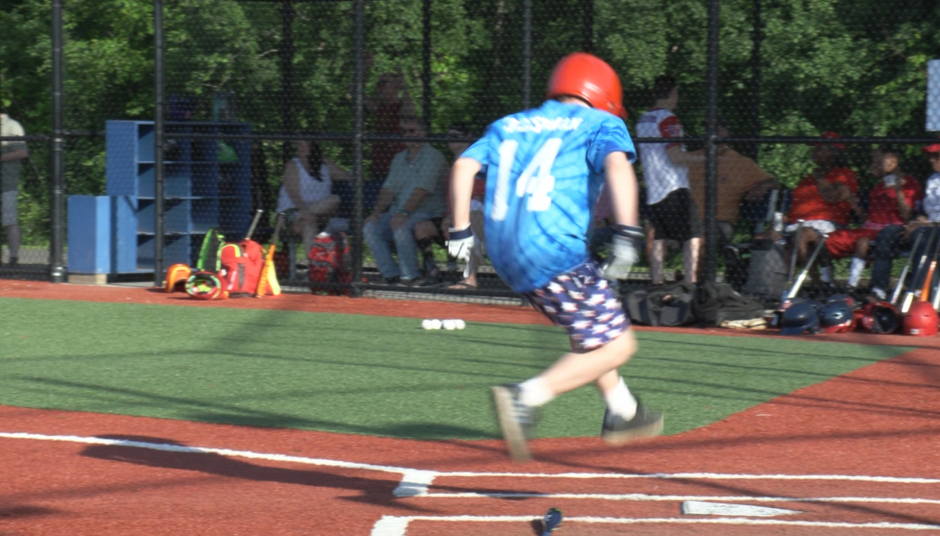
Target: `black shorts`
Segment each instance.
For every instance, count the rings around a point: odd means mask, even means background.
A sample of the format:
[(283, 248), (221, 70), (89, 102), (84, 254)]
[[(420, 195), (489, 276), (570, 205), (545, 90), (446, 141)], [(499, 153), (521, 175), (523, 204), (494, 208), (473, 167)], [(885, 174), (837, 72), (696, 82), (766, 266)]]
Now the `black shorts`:
[(691, 196), (690, 190), (686, 188), (679, 188), (668, 194), (664, 199), (657, 203), (649, 205), (649, 220), (655, 230), (655, 240), (673, 240), (683, 243), (693, 238), (702, 237), (702, 225), (698, 210)]

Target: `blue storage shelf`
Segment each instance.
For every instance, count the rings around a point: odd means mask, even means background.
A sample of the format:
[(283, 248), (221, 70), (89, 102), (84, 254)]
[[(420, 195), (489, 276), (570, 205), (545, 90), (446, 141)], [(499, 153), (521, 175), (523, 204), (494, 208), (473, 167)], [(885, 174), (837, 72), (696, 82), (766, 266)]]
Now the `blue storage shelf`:
[[(181, 138), (166, 138), (164, 154), (164, 265), (176, 263), (195, 264), (203, 237), (209, 228), (219, 228), (231, 239), (242, 238), (250, 226), (251, 194), (250, 142), (246, 140), (224, 140), (234, 151), (238, 161), (220, 162), (220, 140), (207, 138)], [(118, 254), (116, 272), (121, 273), (152, 271), (154, 267), (155, 197), (154, 122), (113, 120), (106, 123), (106, 193), (110, 196), (124, 196), (124, 209), (118, 212), (117, 229), (130, 229), (130, 236), (136, 235), (136, 248), (127, 243)], [(164, 125), (168, 134), (198, 134), (243, 135), (250, 134), (250, 125), (242, 123), (188, 122), (169, 122)]]

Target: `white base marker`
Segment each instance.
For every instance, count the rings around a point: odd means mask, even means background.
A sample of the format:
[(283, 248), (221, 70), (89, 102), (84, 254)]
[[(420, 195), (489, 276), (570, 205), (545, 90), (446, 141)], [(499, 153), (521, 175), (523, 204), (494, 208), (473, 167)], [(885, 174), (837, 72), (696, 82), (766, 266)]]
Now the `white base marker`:
[(370, 536), (405, 536), (411, 518), (395, 516), (384, 515), (376, 523), (373, 527)]
[(803, 513), (799, 511), (777, 508), (758, 506), (743, 504), (732, 504), (689, 500), (681, 503), (681, 512), (685, 515), (709, 515), (732, 516), (757, 517), (772, 517), (782, 515), (787, 515)]
[(413, 497), (424, 496), (428, 494), (428, 488), (433, 482), (438, 473), (432, 471), (412, 470), (404, 473), (401, 481), (392, 493), (397, 497)]

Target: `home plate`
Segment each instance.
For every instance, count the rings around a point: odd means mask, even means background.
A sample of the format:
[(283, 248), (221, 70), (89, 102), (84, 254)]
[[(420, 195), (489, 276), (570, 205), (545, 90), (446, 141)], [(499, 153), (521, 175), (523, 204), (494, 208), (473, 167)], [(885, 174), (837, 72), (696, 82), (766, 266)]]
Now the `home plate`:
[(698, 501), (683, 501), (681, 505), (681, 512), (685, 515), (710, 515), (733, 516), (760, 517), (771, 517), (781, 515), (797, 514), (802, 512), (798, 511), (778, 508), (755, 506), (742, 504), (733, 504)]

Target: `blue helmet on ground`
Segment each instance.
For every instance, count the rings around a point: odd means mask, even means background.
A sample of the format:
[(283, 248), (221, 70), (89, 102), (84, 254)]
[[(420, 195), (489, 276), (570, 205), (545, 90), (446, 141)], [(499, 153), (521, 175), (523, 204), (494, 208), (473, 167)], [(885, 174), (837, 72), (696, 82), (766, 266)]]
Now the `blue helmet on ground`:
[(821, 327), (823, 333), (836, 333), (853, 331), (854, 325), (854, 312), (850, 305), (844, 301), (832, 301), (819, 310), (818, 314)]
[(818, 302), (803, 302), (790, 305), (783, 313), (781, 320), (781, 334), (786, 335), (798, 335), (808, 332), (815, 335), (819, 330)]

